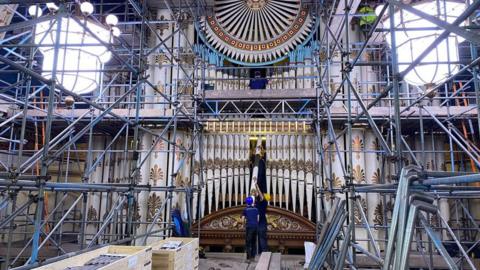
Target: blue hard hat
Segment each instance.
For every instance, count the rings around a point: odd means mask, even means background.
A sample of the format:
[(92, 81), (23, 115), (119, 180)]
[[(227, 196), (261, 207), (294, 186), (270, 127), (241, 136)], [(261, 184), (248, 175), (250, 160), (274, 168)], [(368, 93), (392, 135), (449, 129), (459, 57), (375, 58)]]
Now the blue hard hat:
[(247, 205), (252, 205), (253, 203), (253, 199), (250, 195), (249, 197), (247, 197), (245, 201)]

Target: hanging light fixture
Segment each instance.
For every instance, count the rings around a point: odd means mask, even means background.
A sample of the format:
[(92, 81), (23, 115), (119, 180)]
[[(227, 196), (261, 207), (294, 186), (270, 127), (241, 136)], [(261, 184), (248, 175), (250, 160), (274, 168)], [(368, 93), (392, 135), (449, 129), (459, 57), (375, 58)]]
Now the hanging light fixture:
[(42, 16), (43, 12), (41, 8), (39, 6), (35, 5), (31, 5), (28, 9), (28, 14), (33, 17), (38, 17)]
[(55, 12), (59, 10), (59, 7), (53, 2), (48, 2), (47, 1), (46, 6), (50, 11)]
[[(119, 36), (121, 31), (117, 28), (113, 30), (111, 26), (102, 25), (87, 17), (95, 12), (92, 4), (88, 2), (83, 2), (79, 7), (85, 17), (78, 17), (76, 20), (70, 17), (63, 17), (59, 20), (54, 20), (37, 23), (35, 27), (35, 36), (34, 40), (37, 45), (41, 45), (38, 50), (44, 55), (42, 70), (42, 74), (45, 78), (52, 79), (52, 71), (56, 66), (56, 80), (67, 89), (77, 94), (85, 94), (93, 91), (97, 89), (100, 78), (100, 71), (107, 62), (111, 59), (111, 53), (105, 44), (110, 44), (113, 40), (113, 36)], [(54, 57), (57, 50), (58, 54), (56, 63), (54, 63)], [(57, 39), (58, 34), (60, 43), (56, 44)], [(39, 14), (36, 10), (34, 14)]]
[[(438, 29), (437, 25), (425, 19), (405, 10), (397, 10), (394, 14), (395, 28), (396, 48), (399, 64), (399, 71), (401, 72), (407, 68), (423, 51), (427, 47), (434, 42), (437, 37), (445, 30)], [(452, 33), (439, 44), (413, 69), (404, 76), (404, 80), (413, 85), (430, 85), (440, 82), (458, 69), (458, 65), (449, 63), (459, 61), (458, 48), (458, 43), (464, 39)], [(451, 24), (465, 9), (465, 3), (449, 1), (428, 1), (415, 4), (414, 8)], [(384, 28), (390, 29), (390, 20), (386, 18), (383, 22)], [(389, 32), (386, 36), (387, 43), (391, 46), (391, 37)], [(377, 16), (383, 6), (376, 7)]]

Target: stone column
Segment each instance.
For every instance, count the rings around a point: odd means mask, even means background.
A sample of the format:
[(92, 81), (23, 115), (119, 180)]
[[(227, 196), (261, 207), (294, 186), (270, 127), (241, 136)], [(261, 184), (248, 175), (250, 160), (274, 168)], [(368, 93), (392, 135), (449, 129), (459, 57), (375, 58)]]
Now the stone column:
[[(379, 151), (381, 151), (381, 147), (378, 142), (378, 141), (373, 132), (366, 130), (364, 133), (365, 142), (364, 140), (365, 158), (365, 170), (366, 180), (367, 184), (380, 184), (386, 182), (382, 179), (380, 179), (380, 165), (381, 155)], [(385, 203), (384, 201), (381, 205), (380, 194), (370, 193), (366, 195), (367, 203), (367, 213), (366, 213), (369, 224), (373, 226), (376, 225), (383, 225), (383, 211), (382, 204), (384, 207)], [(384, 229), (380, 229), (378, 230), (372, 230), (374, 237), (378, 238), (383, 235)], [(372, 247), (370, 247), (370, 251), (374, 252), (373, 251)]]
[[(100, 214), (100, 209), (105, 207), (106, 201), (102, 201), (102, 199), (99, 192), (93, 192), (88, 195), (87, 202), (87, 213), (82, 213), (87, 215), (87, 225), (85, 230), (86, 234), (85, 241), (88, 245), (90, 241), (97, 232), (99, 227), (99, 222), (103, 220)], [(105, 150), (104, 137), (94, 137), (92, 145), (92, 165), (93, 165), (101, 153), (97, 151)], [(103, 171), (104, 167), (103, 164), (109, 160), (104, 160), (104, 162), (101, 162), (94, 169), (93, 173), (90, 174), (90, 178), (88, 183), (93, 184), (98, 184), (103, 183)], [(76, 205), (81, 206), (83, 202), (80, 202)], [(103, 157), (107, 158), (108, 154)]]
[[(138, 196), (138, 208), (139, 217), (141, 222), (148, 222), (147, 218), (148, 214), (148, 205), (149, 191), (141, 191)], [(139, 160), (143, 160), (145, 157), (152, 144), (152, 135), (145, 133), (141, 137), (141, 141), (140, 148), (141, 152), (139, 156)], [(145, 161), (140, 170), (140, 185), (146, 185), (150, 184), (150, 157)], [(137, 235), (141, 235), (146, 233), (147, 228), (147, 224), (143, 224), (137, 227)], [(142, 245), (143, 238), (140, 238), (135, 240), (137, 245)]]

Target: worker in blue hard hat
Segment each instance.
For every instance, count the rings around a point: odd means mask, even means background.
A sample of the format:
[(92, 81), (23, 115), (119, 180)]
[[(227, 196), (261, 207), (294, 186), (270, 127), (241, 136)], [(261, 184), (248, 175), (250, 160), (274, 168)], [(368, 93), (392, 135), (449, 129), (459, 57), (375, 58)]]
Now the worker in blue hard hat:
[(259, 214), (257, 208), (253, 206), (254, 199), (250, 196), (246, 198), (246, 202), (247, 206), (244, 210), (242, 216), (242, 220), (245, 225), (246, 235), (245, 239), (246, 241), (246, 245), (245, 247), (247, 255), (247, 264), (251, 260), (255, 258), (257, 233), (258, 228)]

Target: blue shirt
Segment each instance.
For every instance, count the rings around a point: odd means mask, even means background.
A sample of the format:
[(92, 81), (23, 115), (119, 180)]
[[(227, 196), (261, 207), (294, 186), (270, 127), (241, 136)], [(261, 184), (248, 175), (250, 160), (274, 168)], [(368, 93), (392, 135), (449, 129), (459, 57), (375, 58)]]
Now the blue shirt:
[(250, 84), (250, 88), (254, 90), (265, 89), (268, 82), (268, 80), (264, 78), (257, 77), (252, 79), (251, 78)]
[(251, 206), (247, 206), (244, 210), (242, 215), (246, 217), (246, 227), (249, 228), (257, 228), (258, 224), (258, 217), (259, 213), (257, 209), (257, 208)]

